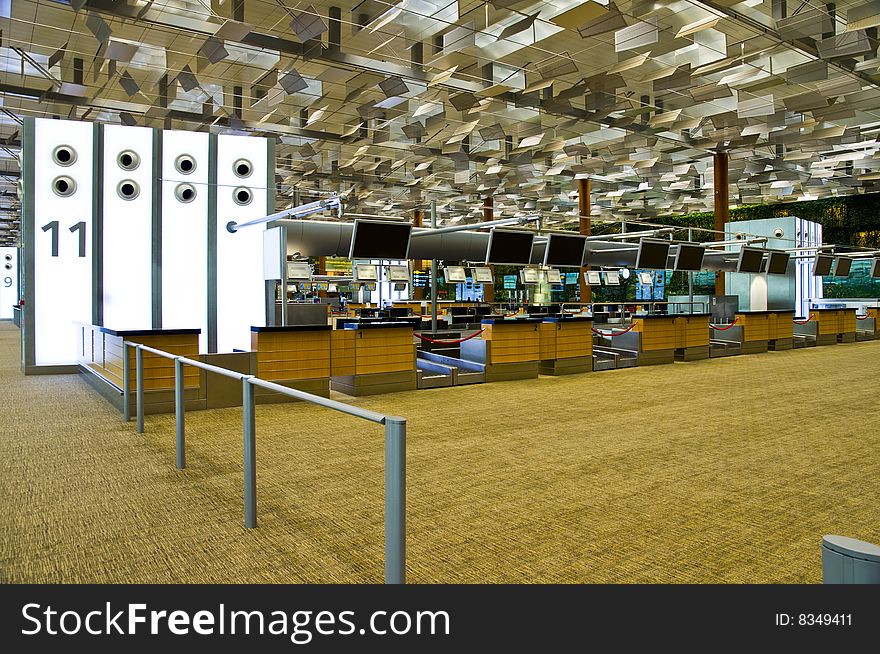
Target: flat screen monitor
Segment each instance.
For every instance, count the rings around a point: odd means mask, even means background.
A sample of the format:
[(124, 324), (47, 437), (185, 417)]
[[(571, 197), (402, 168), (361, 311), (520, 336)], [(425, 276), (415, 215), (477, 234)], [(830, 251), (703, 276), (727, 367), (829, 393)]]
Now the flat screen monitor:
[(565, 275), (565, 281), (564, 279), (566, 285), (575, 285), (579, 283), (579, 272), (566, 272)]
[(767, 264), (766, 270), (768, 274), (785, 275), (787, 271), (788, 265), (790, 258), (790, 253), (779, 251), (770, 251), (769, 256), (769, 260)]
[(587, 283), (589, 285), (601, 285), (601, 277), (599, 271), (586, 271)]
[(830, 255), (817, 254), (815, 259), (812, 273), (815, 276), (830, 276), (832, 265), (834, 261), (834, 257)]
[(549, 234), (545, 252), (544, 265), (551, 266), (578, 267), (582, 265), (586, 240), (586, 236), (575, 235)]
[(447, 283), (465, 283), (467, 280), (465, 269), (461, 266), (447, 266), (444, 270), (444, 275)]
[(641, 284), (646, 285), (653, 285), (653, 277), (652, 273), (648, 272), (639, 272), (638, 277)]
[(527, 231), (502, 230), (493, 228), (490, 234), (486, 263), (514, 265), (526, 265), (530, 263), (534, 234)]
[(635, 268), (663, 269), (667, 269), (668, 254), (671, 242), (657, 239), (644, 239), (640, 239)]
[(737, 267), (737, 272), (742, 273), (760, 273), (764, 256), (764, 250), (756, 248), (742, 247), (740, 251)]
[(704, 246), (691, 243), (678, 243), (677, 250), (674, 261), (674, 270), (678, 271), (682, 270), (687, 271), (697, 271), (701, 270), (705, 250)]
[(349, 259), (387, 259), (398, 260), (407, 259), (411, 231), (413, 226), (409, 223), (384, 221), (356, 220), (354, 224)]
[(525, 284), (539, 284), (539, 274), (537, 269), (533, 268), (526, 268), (521, 271), (522, 281)]
[(288, 279), (298, 281), (307, 281), (311, 280), (312, 272), (310, 264), (305, 263), (287, 262), (287, 271)]
[(494, 282), (491, 268), (485, 267), (475, 267), (471, 269), (472, 278), (474, 283), (485, 284), (493, 284)]
[(388, 268), (388, 280), (392, 282), (409, 282), (409, 267), (405, 265), (390, 265)]
[(618, 271), (605, 271), (604, 274), (605, 280), (605, 284), (611, 286), (616, 286), (620, 284), (620, 275)]
[(558, 269), (549, 269), (545, 271), (547, 283), (553, 285), (559, 285), (563, 283), (561, 273)]
[(353, 276), (356, 281), (361, 282), (378, 281), (378, 275), (377, 266), (370, 264), (355, 264), (353, 267)]
[(880, 278), (880, 258), (874, 258), (871, 269), (871, 277), (876, 278)]
[(834, 276), (839, 277), (845, 277), (849, 276), (851, 269), (853, 260), (849, 257), (838, 257), (837, 260)]

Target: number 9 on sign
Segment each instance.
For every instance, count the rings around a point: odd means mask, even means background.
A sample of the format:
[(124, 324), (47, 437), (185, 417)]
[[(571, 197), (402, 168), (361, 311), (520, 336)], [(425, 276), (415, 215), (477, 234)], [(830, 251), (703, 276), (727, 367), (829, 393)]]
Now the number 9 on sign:
[(5, 288), (9, 288), (13, 286), (12, 285), (13, 281), (11, 277), (8, 276), (3, 279), (3, 283)]

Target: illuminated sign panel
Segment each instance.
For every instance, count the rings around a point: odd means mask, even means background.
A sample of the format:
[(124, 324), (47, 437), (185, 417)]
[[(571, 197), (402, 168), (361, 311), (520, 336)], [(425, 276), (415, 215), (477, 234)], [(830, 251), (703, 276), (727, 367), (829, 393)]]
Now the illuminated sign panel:
[(162, 134), (161, 196), (162, 204), (161, 236), (162, 250), (162, 327), (168, 329), (200, 328), (199, 351), (207, 353), (208, 318), (207, 313), (207, 243), (209, 134), (205, 133), (165, 130)]
[(153, 140), (155, 132), (151, 128), (105, 125), (104, 132), (102, 169), (103, 173), (103, 204), (102, 219), (103, 241), (103, 324), (114, 329), (148, 329), (152, 327), (152, 222), (153, 200)]
[(33, 292), (33, 330), (34, 362), (35, 366), (76, 365), (79, 347), (79, 332), (76, 322), (91, 323), (92, 319), (93, 139), (93, 124), (85, 122), (45, 119), (35, 119), (33, 195), (34, 217), (32, 230), (34, 267)]
[(240, 229), (231, 234), (226, 227), (230, 221), (241, 223), (268, 215), (266, 190), (268, 142), (263, 138), (234, 135), (218, 135), (217, 143), (217, 351), (249, 350), (251, 346), (251, 326), (265, 325), (265, 288), (262, 257), (264, 224)]

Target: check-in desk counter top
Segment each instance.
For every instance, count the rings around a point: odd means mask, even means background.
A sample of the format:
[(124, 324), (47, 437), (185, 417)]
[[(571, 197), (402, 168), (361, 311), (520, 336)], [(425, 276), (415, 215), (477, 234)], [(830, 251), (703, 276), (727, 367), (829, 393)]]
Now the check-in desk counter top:
[[(331, 363), (331, 329), (329, 325), (293, 325), (285, 326), (251, 327), (251, 347), (256, 359), (256, 376), (293, 388), (325, 396), (329, 396), (329, 383)], [(280, 396), (272, 394), (276, 398), (280, 400)], [(270, 395), (268, 391), (263, 395)]]
[(542, 374), (555, 375), (588, 372), (592, 372), (592, 327), (593, 323), (592, 318), (579, 316), (565, 317), (543, 317), (539, 332), (540, 358), (539, 370)]
[[(79, 365), (90, 374), (85, 377), (97, 390), (121, 410), (123, 406), (122, 392), (124, 387), (124, 359), (123, 342), (137, 343), (177, 355), (193, 359), (199, 359), (199, 329), (116, 329), (109, 327), (80, 324), (80, 338)], [(173, 392), (175, 379), (174, 372), (174, 361), (145, 351), (143, 355), (144, 401), (145, 413), (161, 413), (173, 411), (174, 403)], [(184, 366), (185, 408), (203, 408), (200, 403), (201, 373), (196, 367)], [(136, 354), (134, 348), (129, 348), (127, 353), (130, 369), (129, 390), (130, 406), (134, 407), (136, 384)]]
[(413, 335), (413, 324), (403, 321), (381, 322), (349, 320), (344, 322), (342, 328), (331, 331), (331, 372), (333, 388), (347, 394), (357, 396), (416, 389), (416, 348)]

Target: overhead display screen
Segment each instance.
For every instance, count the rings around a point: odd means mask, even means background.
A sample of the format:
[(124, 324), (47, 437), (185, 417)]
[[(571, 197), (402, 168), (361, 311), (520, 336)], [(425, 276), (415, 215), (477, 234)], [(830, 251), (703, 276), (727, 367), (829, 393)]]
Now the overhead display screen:
[(586, 240), (586, 236), (573, 235), (549, 234), (548, 241), (545, 252), (544, 265), (549, 266), (578, 267), (582, 265)]
[(493, 284), (494, 282), (491, 268), (485, 267), (473, 267), (471, 271), (474, 283), (485, 284)]
[(599, 271), (588, 271), (585, 273), (586, 277), (586, 281), (588, 285), (601, 285), (601, 277)]
[(521, 271), (522, 276), (522, 280), (524, 284), (539, 284), (539, 277), (538, 270), (533, 268), (526, 268)]
[(818, 254), (817, 253), (813, 268), (813, 276), (830, 276), (832, 265), (834, 261), (834, 256)]
[(392, 282), (409, 282), (409, 267), (404, 265), (390, 265), (388, 268), (388, 279)]
[(310, 264), (306, 263), (300, 263), (288, 262), (287, 266), (288, 274), (288, 279), (299, 281), (307, 281), (311, 279), (312, 272)]
[(662, 269), (666, 269), (667, 265), (670, 242), (657, 239), (643, 239), (640, 240), (636, 263), (636, 268)]
[(562, 280), (561, 273), (558, 269), (549, 269), (545, 271), (546, 278), (548, 283), (552, 285), (557, 285), (562, 284)]
[(407, 258), (412, 225), (408, 223), (383, 221), (356, 220), (354, 224), (350, 253), (349, 258), (383, 259), (402, 260)]
[(605, 281), (605, 285), (612, 285), (616, 286), (620, 284), (620, 275), (618, 271), (607, 271), (604, 273)]
[(744, 273), (760, 273), (764, 256), (764, 250), (755, 248), (742, 247), (740, 253), (737, 268), (737, 272)]
[(769, 274), (785, 275), (787, 270), (790, 258), (790, 254), (786, 252), (776, 251), (771, 251), (769, 254), (769, 261), (766, 269)]
[(444, 270), (444, 275), (448, 283), (465, 283), (467, 280), (465, 269), (461, 266), (447, 266)]
[(353, 275), (355, 280), (360, 282), (369, 281), (374, 281), (378, 280), (378, 274), (376, 265), (364, 264), (357, 264), (353, 266)]
[(514, 265), (527, 265), (530, 261), (534, 236), (532, 232), (523, 231), (501, 230), (493, 228), (491, 231), (486, 263)]
[(705, 250), (704, 246), (690, 243), (678, 243), (677, 250), (674, 261), (674, 270), (679, 271), (697, 271), (701, 270)]
[(849, 276), (851, 269), (853, 260), (849, 257), (838, 257), (837, 260), (834, 276), (839, 277), (844, 277)]

